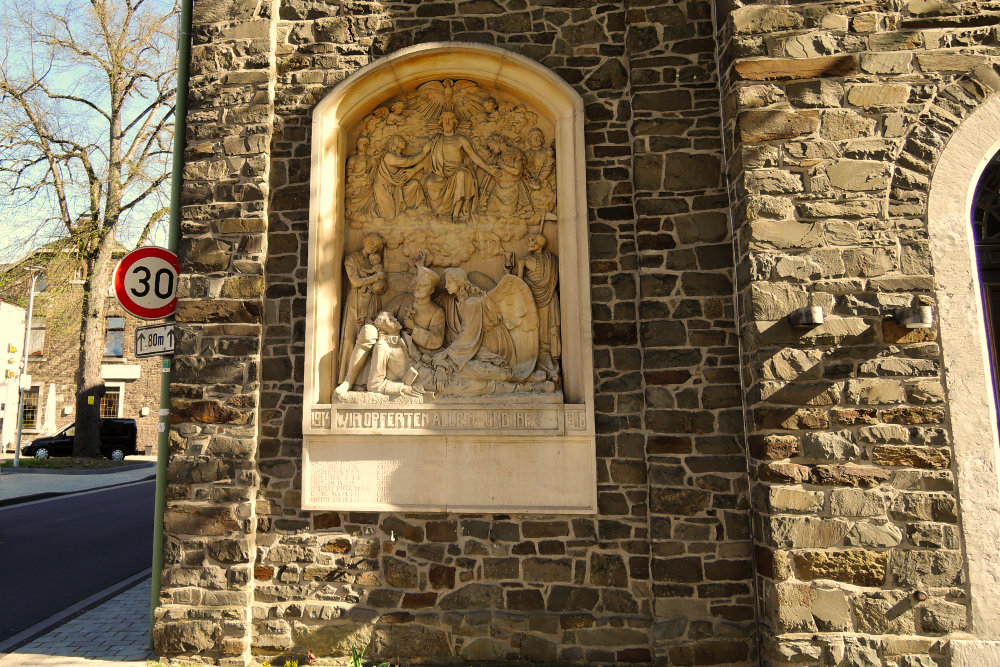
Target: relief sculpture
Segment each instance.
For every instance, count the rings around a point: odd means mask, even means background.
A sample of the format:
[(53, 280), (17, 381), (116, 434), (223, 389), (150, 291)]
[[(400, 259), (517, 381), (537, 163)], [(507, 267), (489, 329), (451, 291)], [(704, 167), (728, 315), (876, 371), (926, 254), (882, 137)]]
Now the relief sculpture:
[(344, 195), (348, 234), (334, 402), (419, 402), (487, 396), (524, 396), (526, 400), (560, 401), (561, 392), (555, 162), (551, 125), (511, 96), (466, 80), (425, 82), (408, 95), (387, 102), (362, 119), (352, 136), (354, 151), (347, 156)]

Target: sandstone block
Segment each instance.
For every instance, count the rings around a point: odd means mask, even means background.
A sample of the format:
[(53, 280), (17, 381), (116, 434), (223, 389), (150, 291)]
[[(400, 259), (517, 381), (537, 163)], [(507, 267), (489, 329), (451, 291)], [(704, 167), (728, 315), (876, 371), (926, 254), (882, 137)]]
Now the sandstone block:
[(894, 466), (901, 466), (932, 469), (948, 469), (952, 460), (949, 449), (943, 449), (905, 445), (876, 445), (872, 451), (872, 462), (879, 465)]
[(802, 175), (781, 169), (761, 169), (746, 173), (745, 180), (748, 193), (765, 193), (774, 194), (803, 192)]
[(759, 488), (758, 497), (761, 498), (764, 511), (771, 513), (814, 512), (821, 511), (823, 504), (823, 493), (794, 487), (768, 486)]
[(873, 548), (885, 548), (897, 546), (901, 543), (903, 534), (901, 529), (890, 523), (859, 522), (854, 525), (845, 539), (845, 543), (850, 546)]
[(843, 86), (838, 82), (826, 79), (821, 79), (813, 81), (791, 83), (786, 86), (786, 92), (791, 103), (800, 107), (834, 107), (839, 106), (844, 92)]
[(913, 57), (912, 53), (878, 53), (862, 54), (860, 62), (860, 66), (863, 71), (873, 74), (900, 74), (910, 71)]
[(767, 600), (776, 632), (815, 632), (817, 628), (811, 610), (812, 606), (815, 601), (816, 593), (810, 586), (789, 582), (780, 582), (775, 584), (769, 584), (769, 594)]
[(794, 436), (776, 435), (769, 435), (765, 436), (755, 435), (749, 438), (749, 447), (751, 455), (758, 459), (781, 459), (790, 458), (799, 452), (799, 439)]
[(824, 218), (840, 218), (851, 219), (876, 217), (880, 215), (882, 207), (879, 201), (871, 199), (856, 199), (852, 200), (822, 201), (804, 202), (795, 207), (802, 217)]
[(849, 104), (860, 107), (875, 107), (898, 106), (906, 103), (910, 94), (910, 87), (904, 84), (897, 84), (880, 83), (876, 84), (857, 84), (850, 87), (847, 93), (847, 100)]
[(925, 72), (948, 71), (957, 71), (964, 72), (973, 70), (985, 61), (985, 56), (974, 54), (944, 53), (930, 53), (917, 55), (918, 66)]
[(795, 309), (808, 305), (808, 293), (804, 288), (782, 283), (762, 283), (756, 282), (751, 285), (751, 316), (757, 320), (771, 321), (780, 319)]
[(848, 463), (844, 465), (823, 465), (815, 466), (811, 472), (811, 478), (814, 483), (825, 485), (834, 485), (871, 488), (890, 478), (890, 474), (879, 468), (857, 465)]
[(848, 403), (859, 405), (889, 404), (906, 403), (906, 398), (902, 381), (886, 379), (856, 379), (848, 381), (846, 391)]
[(782, 221), (758, 221), (750, 223), (750, 239), (752, 244), (759, 248), (796, 249), (814, 248), (824, 243), (822, 227), (817, 224), (803, 223), (792, 220), (784, 220)]
[(866, 136), (874, 132), (876, 125), (876, 121), (850, 109), (835, 109), (823, 111), (821, 124), (820, 135), (825, 139), (832, 141), (837, 141), (853, 139), (859, 136)]
[(891, 553), (891, 571), (898, 585), (915, 587), (921, 585), (932, 587), (961, 586), (965, 581), (962, 555), (957, 551), (898, 550)]
[(828, 579), (861, 586), (880, 586), (884, 584), (889, 560), (889, 554), (859, 549), (845, 549), (836, 551), (808, 551), (797, 553), (793, 556), (795, 568), (800, 578), (808, 580), (821, 579)]
[(747, 197), (745, 215), (748, 220), (769, 219), (781, 220), (793, 217), (796, 208), (787, 197), (779, 197), (767, 195), (751, 195)]
[(914, 492), (902, 493), (893, 500), (891, 507), (891, 515), (894, 519), (902, 521), (931, 521), (947, 523), (957, 523), (957, 505), (955, 499), (950, 494), (942, 492), (930, 492), (924, 493)]
[(907, 394), (910, 402), (916, 404), (934, 404), (943, 403), (945, 399), (945, 394), (943, 386), (941, 382), (937, 380), (924, 380), (907, 386)]
[(840, 160), (827, 167), (825, 171), (833, 187), (849, 191), (873, 191), (885, 189), (889, 185), (891, 173), (889, 165), (879, 162), (856, 160)]
[(730, 13), (729, 20), (734, 34), (746, 34), (769, 33), (781, 30), (795, 29), (802, 26), (803, 20), (799, 14), (785, 7), (777, 6), (769, 6), (752, 5), (739, 8)]
[(783, 90), (777, 86), (770, 84), (756, 84), (743, 86), (736, 90), (736, 102), (738, 107), (743, 109), (752, 108), (757, 108), (771, 105), (784, 99), (785, 94)]
[(966, 629), (968, 611), (965, 606), (939, 599), (930, 599), (919, 608), (918, 614), (922, 629), (927, 632), (937, 634), (945, 634)]
[(812, 517), (771, 517), (766, 520), (765, 531), (769, 538), (768, 542), (774, 546), (786, 548), (817, 548), (837, 546), (841, 544), (850, 527), (848, 522), (838, 519), (828, 519)]
[(808, 467), (792, 463), (774, 462), (761, 464), (757, 469), (757, 478), (762, 481), (768, 481), (788, 483), (799, 483), (803, 482), (809, 478), (810, 471)]
[(808, 79), (843, 76), (849, 76), (858, 70), (858, 58), (852, 54), (802, 59), (744, 59), (736, 62), (735, 69), (737, 76), (743, 79), (761, 81), (783, 79)]
[(852, 630), (851, 611), (849, 600), (845, 592), (838, 589), (814, 588), (815, 597), (810, 609), (819, 632), (840, 632)]
[(890, 634), (897, 634), (906, 635), (913, 634), (915, 629), (915, 615), (913, 609), (898, 604), (906, 597), (906, 593), (898, 592), (875, 593), (855, 595), (852, 600), (857, 620), (857, 630), (861, 632), (879, 635)]
[(885, 516), (887, 508), (886, 498), (877, 491), (865, 491), (857, 489), (837, 489), (830, 492), (831, 512), (836, 516), (865, 517)]
[(830, 460), (844, 460), (859, 457), (860, 449), (852, 442), (840, 434), (828, 432), (806, 433), (802, 439), (802, 454), (808, 458)]
[(737, 119), (737, 132), (743, 141), (752, 143), (772, 140), (793, 138), (811, 134), (819, 128), (819, 116), (817, 112), (807, 111), (796, 111), (784, 109), (776, 109), (762, 110), (752, 109), (741, 112)]

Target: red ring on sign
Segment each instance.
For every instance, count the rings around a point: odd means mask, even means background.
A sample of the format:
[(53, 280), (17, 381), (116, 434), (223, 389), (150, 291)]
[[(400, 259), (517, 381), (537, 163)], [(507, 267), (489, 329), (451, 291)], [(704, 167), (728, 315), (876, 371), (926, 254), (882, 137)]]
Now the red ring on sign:
[(163, 248), (147, 246), (133, 251), (126, 255), (119, 263), (115, 270), (113, 284), (116, 297), (122, 306), (128, 313), (143, 319), (158, 319), (168, 316), (176, 310), (177, 300), (176, 296), (166, 305), (155, 308), (148, 308), (138, 304), (128, 295), (124, 282), (129, 269), (137, 262), (148, 257), (161, 259), (172, 266), (178, 280), (180, 272), (178, 260), (175, 254)]

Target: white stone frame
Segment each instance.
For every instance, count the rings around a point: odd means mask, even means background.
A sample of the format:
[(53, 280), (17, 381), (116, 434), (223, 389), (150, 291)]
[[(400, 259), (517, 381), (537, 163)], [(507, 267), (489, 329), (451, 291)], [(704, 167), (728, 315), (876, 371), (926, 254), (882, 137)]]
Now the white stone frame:
[[(557, 225), (562, 355), (562, 388), (565, 406), (574, 406), (585, 415), (581, 428), (563, 441), (557, 436), (545, 439), (546, 444), (569, 446), (565, 461), (592, 480), (584, 501), (575, 502), (564, 511), (596, 512), (596, 473), (593, 408), (594, 398), (589, 257), (586, 205), (583, 99), (564, 81), (535, 61), (496, 47), (472, 43), (428, 43), (400, 50), (360, 69), (330, 92), (313, 110), (312, 155), (303, 421), (303, 467), (310, 466), (310, 446), (324, 446), (339, 437), (329, 426), (317, 427), (312, 406), (329, 405), (333, 387), (332, 377), (338, 351), (344, 248), (344, 184), (349, 130), (377, 106), (434, 79), (466, 79), (513, 94), (553, 123), (556, 155)], [(303, 479), (304, 509), (315, 509), (307, 504), (309, 480)], [(524, 511), (541, 511), (528, 501)], [(429, 434), (425, 436), (427, 443), (437, 444)]]
[[(993, 96), (969, 115), (951, 136), (934, 170), (928, 200), (928, 231), (935, 278), (935, 292), (955, 455), (955, 465), (971, 596), (971, 633), (981, 640), (1000, 640), (1000, 542), (1000, 447), (998, 443), (997, 418), (971, 221), (974, 190), (989, 160), (1000, 150), (1000, 96)], [(1000, 652), (994, 642), (952, 642), (954, 664), (989, 664)]]

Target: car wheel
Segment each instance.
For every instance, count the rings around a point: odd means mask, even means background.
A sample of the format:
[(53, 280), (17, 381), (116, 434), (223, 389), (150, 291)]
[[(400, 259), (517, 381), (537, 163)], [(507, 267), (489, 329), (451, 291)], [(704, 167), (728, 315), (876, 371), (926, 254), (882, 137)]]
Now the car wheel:
[(119, 448), (115, 448), (111, 453), (109, 458), (113, 461), (120, 461), (124, 460), (125, 456), (125, 451)]
[(42, 460), (43, 459), (48, 459), (50, 456), (50, 451), (44, 447), (40, 447), (35, 450), (34, 454), (34, 458)]

